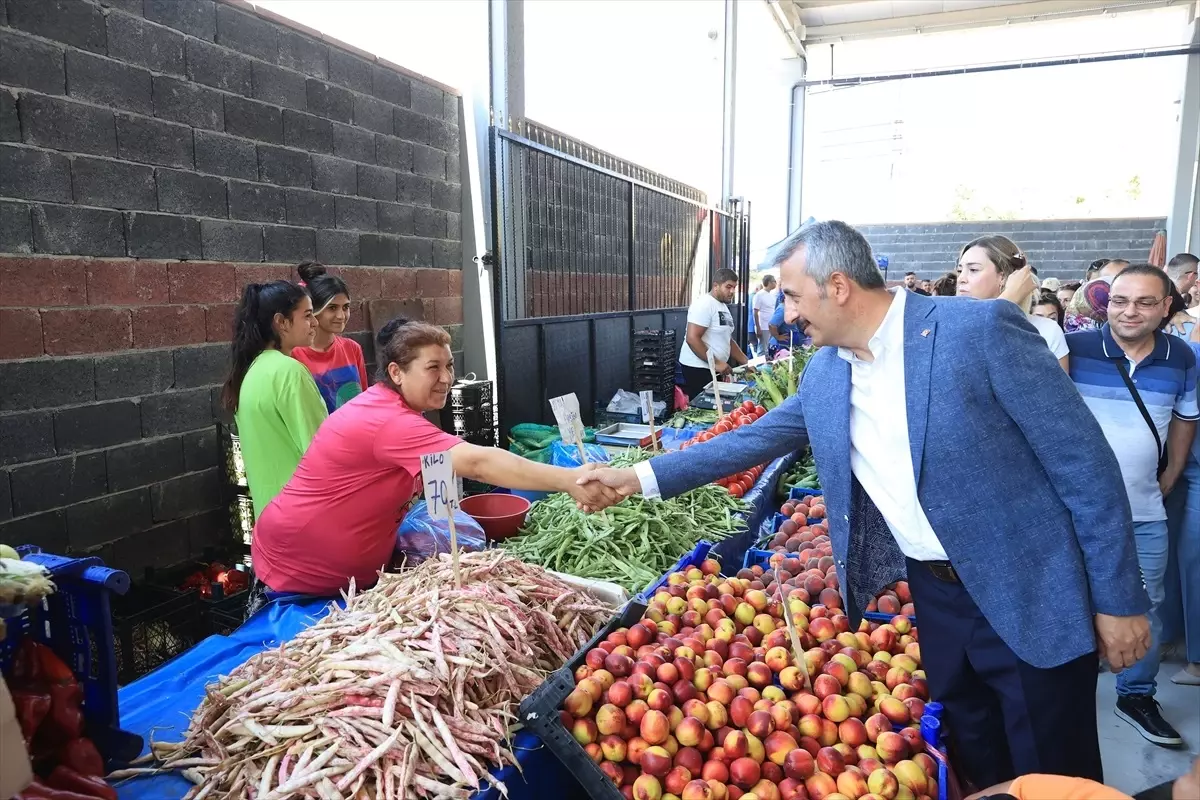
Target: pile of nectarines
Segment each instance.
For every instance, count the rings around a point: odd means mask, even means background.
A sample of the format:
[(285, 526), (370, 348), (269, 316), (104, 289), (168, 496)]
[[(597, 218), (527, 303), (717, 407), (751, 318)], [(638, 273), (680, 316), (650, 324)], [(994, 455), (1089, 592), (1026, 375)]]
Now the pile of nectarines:
[[(709, 560), (674, 574), (651, 599), (640, 622), (614, 631), (585, 654), (561, 713), (562, 723), (626, 799), (637, 800), (914, 800), (938, 797), (936, 762), (927, 752), (918, 725), (928, 698), (915, 627), (901, 614), (883, 626), (864, 622), (857, 633), (836, 605), (817, 602), (832, 597), (794, 585), (782, 565), (723, 578), (717, 561)], [(790, 615), (801, 650), (797, 659), (784, 615)]]

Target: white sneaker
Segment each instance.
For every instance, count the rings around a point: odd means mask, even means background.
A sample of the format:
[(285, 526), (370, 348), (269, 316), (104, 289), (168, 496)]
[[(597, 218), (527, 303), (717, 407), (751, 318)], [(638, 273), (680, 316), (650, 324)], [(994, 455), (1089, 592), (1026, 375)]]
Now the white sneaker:
[(1182, 669), (1171, 678), (1172, 682), (1179, 685), (1196, 686), (1200, 686), (1200, 664), (1191, 664)]

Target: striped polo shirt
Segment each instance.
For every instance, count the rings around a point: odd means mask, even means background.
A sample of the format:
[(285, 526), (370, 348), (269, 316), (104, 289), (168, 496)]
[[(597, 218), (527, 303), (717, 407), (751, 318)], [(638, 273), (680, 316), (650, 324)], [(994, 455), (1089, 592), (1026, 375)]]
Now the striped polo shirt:
[(1133, 382), (1156, 425), (1160, 441), (1166, 443), (1168, 427), (1172, 416), (1185, 420), (1200, 420), (1197, 402), (1197, 359), (1191, 348), (1177, 337), (1157, 332), (1153, 351), (1137, 365), (1129, 361), (1106, 323), (1099, 329), (1075, 332), (1066, 336), (1070, 352), (1070, 376), (1100, 425), (1119, 462), (1135, 522), (1163, 520), (1166, 516), (1157, 478), (1158, 455), (1153, 435), (1118, 371), (1117, 362), (1124, 359)]

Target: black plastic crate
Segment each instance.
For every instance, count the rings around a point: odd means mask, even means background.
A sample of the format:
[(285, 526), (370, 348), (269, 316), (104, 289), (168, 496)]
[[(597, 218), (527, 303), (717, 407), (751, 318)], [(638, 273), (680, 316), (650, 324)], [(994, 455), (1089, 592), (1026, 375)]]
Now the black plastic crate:
[(493, 390), (492, 381), (463, 379), (451, 386), (450, 393), (450, 405), (452, 409), (479, 408), (485, 406), (491, 406), (493, 402)]
[(633, 337), (634, 346), (660, 346), (675, 342), (676, 336), (676, 331), (672, 329), (657, 330), (655, 329), (645, 329), (634, 332)]
[(218, 434), (221, 444), (224, 465), (223, 472), (228, 486), (243, 489), (248, 489), (248, 482), (240, 444), (240, 440), (233, 427), (224, 424), (218, 426)]
[(455, 431), (480, 431), (486, 429), (491, 429), (495, 427), (495, 420), (492, 406), (487, 406), (482, 408), (466, 409), (452, 409), (452, 423)]
[(624, 800), (621, 791), (600, 769), (562, 724), (559, 713), (564, 699), (575, 687), (574, 673), (589, 651), (616, 629), (634, 624), (642, 618), (648, 606), (632, 600), (560, 669), (554, 672), (519, 705), (520, 721), (543, 741), (545, 745), (578, 781), (592, 800)]
[(253, 503), (248, 493), (235, 493), (230, 502), (229, 509), (231, 530), (235, 540), (240, 542), (246, 547), (251, 546), (253, 529), (255, 521)]
[(198, 592), (178, 592), (154, 586), (142, 585), (133, 587), (127, 595), (112, 598), (112, 624), (119, 685), (124, 685), (144, 675), (191, 648), (207, 635), (207, 622)]
[(207, 629), (210, 635), (228, 635), (242, 625), (245, 619), (245, 610), (248, 597), (248, 591), (243, 591), (224, 598), (206, 603), (207, 620), (208, 624)]

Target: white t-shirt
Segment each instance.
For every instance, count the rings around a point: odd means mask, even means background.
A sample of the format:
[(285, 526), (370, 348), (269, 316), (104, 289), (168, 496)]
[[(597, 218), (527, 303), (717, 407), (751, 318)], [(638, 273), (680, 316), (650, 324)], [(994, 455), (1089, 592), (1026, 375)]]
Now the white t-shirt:
[(753, 308), (757, 313), (758, 319), (755, 324), (756, 331), (763, 333), (768, 333), (769, 321), (774, 311), (777, 291), (773, 289), (771, 290), (763, 289), (756, 293), (753, 302)]
[(1028, 320), (1043, 338), (1057, 360), (1069, 354), (1069, 348), (1062, 328), (1053, 320), (1035, 315), (1027, 315)]
[[(695, 300), (688, 309), (687, 323), (699, 325), (707, 329), (702, 340), (716, 362), (728, 362), (731, 349), (731, 340), (734, 330), (734, 319), (727, 305), (718, 301), (709, 293), (705, 293)], [(685, 340), (681, 348), (679, 359), (681, 364), (692, 367), (707, 368), (708, 364), (697, 356)]]

